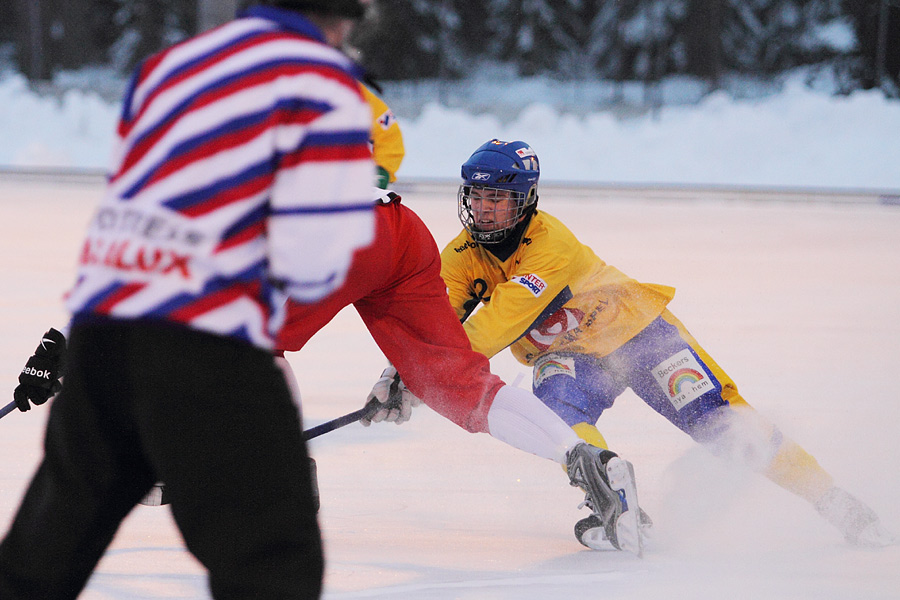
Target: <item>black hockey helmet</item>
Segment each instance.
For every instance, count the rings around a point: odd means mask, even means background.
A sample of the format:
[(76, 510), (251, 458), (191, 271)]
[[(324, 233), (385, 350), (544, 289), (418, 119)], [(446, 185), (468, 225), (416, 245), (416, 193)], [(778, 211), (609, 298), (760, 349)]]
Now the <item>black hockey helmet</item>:
[(266, 0), (262, 3), (269, 5), (288, 9), (299, 10), (306, 10), (343, 17), (357, 19), (361, 19), (365, 13), (365, 2), (358, 0)]

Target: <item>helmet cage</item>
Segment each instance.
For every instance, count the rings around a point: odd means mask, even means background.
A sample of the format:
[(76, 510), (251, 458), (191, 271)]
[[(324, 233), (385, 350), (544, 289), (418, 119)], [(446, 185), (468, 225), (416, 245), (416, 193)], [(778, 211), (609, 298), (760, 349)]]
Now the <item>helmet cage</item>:
[(540, 174), (539, 162), (533, 149), (522, 141), (509, 142), (493, 139), (478, 148), (461, 167), (462, 184), (458, 194), (458, 216), (465, 229), (478, 244), (497, 244), (503, 242), (523, 219), (533, 211), (537, 198), (537, 186)]
[[(495, 244), (503, 242), (534, 204), (537, 198), (535, 185), (527, 192), (503, 188), (469, 184), (465, 183), (460, 186), (458, 193), (458, 217), (464, 228), (478, 244)], [(473, 195), (479, 204), (476, 210), (473, 206)]]

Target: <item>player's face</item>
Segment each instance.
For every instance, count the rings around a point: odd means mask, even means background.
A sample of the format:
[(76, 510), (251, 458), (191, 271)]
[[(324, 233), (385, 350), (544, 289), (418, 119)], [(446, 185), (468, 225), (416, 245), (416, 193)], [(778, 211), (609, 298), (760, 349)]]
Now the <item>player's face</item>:
[(508, 227), (517, 217), (517, 205), (512, 192), (505, 190), (472, 188), (470, 195), (475, 228), (484, 231), (493, 231)]

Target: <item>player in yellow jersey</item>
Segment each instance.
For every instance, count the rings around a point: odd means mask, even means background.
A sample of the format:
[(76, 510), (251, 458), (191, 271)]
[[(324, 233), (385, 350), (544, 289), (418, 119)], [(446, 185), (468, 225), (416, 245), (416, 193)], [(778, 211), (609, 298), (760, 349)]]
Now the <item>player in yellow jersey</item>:
[(387, 189), (388, 185), (396, 180), (396, 174), (405, 155), (402, 133), (396, 118), (391, 110), (387, 105), (369, 86), (375, 87), (371, 81), (367, 84), (360, 83), (360, 87), (364, 97), (371, 107), (372, 113), (372, 124), (370, 130), (370, 145), (376, 167), (376, 186), (383, 189)]
[[(490, 357), (508, 347), (520, 362), (533, 366), (533, 391), (586, 441), (605, 448), (605, 441), (595, 425), (601, 415), (627, 387), (670, 422), (718, 454), (744, 461), (779, 485), (809, 502), (853, 544), (880, 547), (897, 541), (881, 524), (872, 510), (848, 492), (834, 485), (833, 478), (800, 446), (789, 439), (748, 405), (732, 380), (666, 307), (675, 293), (672, 287), (640, 283), (600, 259), (557, 219), (537, 207), (540, 168), (537, 155), (526, 143), (492, 140), (479, 147), (461, 167), (463, 181), (458, 194), (458, 215), (465, 229), (442, 251), (442, 273), (452, 305), (461, 318), (483, 304), (464, 324), (473, 349)], [(576, 525), (576, 536), (584, 544), (596, 548), (600, 524), (591, 516)]]

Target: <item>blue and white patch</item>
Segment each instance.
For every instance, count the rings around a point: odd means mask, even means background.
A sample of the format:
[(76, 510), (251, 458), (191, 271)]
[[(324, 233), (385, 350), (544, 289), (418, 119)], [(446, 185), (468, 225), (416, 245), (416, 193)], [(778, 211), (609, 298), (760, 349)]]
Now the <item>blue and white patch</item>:
[(472, 175), (472, 181), (486, 181), (490, 179), (491, 175), (490, 173), (481, 172), (477, 172)]
[(530, 291), (535, 297), (539, 297), (547, 287), (547, 285), (541, 278), (534, 274), (528, 274), (528, 275), (512, 277), (510, 281), (517, 283)]
[(388, 130), (391, 126), (397, 122), (396, 118), (393, 112), (389, 109), (380, 116), (377, 121), (383, 130)]

